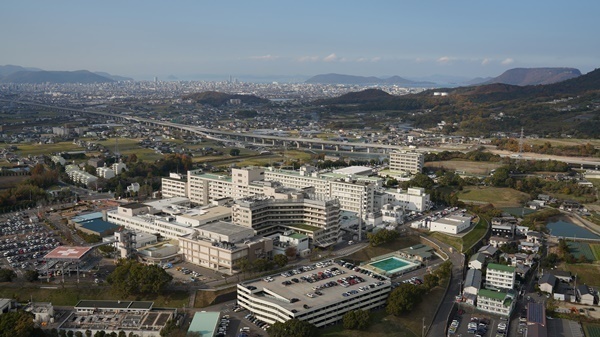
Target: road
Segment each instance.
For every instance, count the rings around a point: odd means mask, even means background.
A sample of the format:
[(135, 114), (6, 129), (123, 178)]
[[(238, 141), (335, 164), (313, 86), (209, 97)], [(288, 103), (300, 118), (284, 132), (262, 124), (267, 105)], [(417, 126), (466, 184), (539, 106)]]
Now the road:
[(450, 250), (450, 246), (432, 238), (428, 238), (441, 247), (443, 251), (447, 253), (453, 265), (451, 278), (449, 287), (442, 301), (427, 333), (427, 337), (437, 337), (444, 336), (448, 317), (450, 313), (456, 296), (460, 294), (463, 277), (464, 259), (464, 255), (457, 252), (455, 248), (451, 254)]

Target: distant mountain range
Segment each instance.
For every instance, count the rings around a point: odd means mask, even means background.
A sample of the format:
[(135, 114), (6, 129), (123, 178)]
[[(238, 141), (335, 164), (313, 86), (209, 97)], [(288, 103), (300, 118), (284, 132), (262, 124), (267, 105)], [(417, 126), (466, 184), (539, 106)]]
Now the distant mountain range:
[(305, 81), (305, 83), (314, 84), (335, 84), (358, 85), (394, 85), (418, 87), (431, 87), (436, 86), (436, 83), (424, 81), (421, 82), (417, 81), (413, 81), (397, 76), (393, 76), (389, 78), (380, 78), (372, 76), (368, 77), (329, 73), (331, 74), (323, 74), (314, 76)]
[(27, 68), (19, 66), (10, 65), (0, 66), (0, 83), (74, 83), (103, 83), (119, 81), (131, 81), (134, 79), (109, 74), (105, 72), (91, 72), (86, 70), (70, 71), (47, 71), (36, 68)]
[(577, 69), (573, 68), (515, 68), (506, 71), (499, 76), (477, 84), (491, 84), (498, 83), (522, 86), (535, 85), (542, 85), (556, 83), (580, 76), (581, 76), (581, 72)]

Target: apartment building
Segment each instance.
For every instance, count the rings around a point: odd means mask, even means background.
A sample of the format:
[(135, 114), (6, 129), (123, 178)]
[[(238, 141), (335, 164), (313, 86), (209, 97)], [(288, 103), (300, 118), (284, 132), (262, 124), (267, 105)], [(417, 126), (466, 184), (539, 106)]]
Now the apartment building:
[(516, 275), (515, 271), (515, 267), (497, 264), (489, 263), (486, 270), (485, 288), (490, 289), (514, 289)]
[(480, 289), (477, 295), (477, 308), (484, 311), (509, 317), (515, 305), (516, 301), (515, 296), (516, 294), (512, 291), (496, 291), (485, 289)]
[(408, 172), (414, 174), (422, 172), (424, 164), (424, 154), (413, 151), (401, 151), (390, 153), (389, 169), (392, 171), (399, 171)]
[(232, 178), (227, 175), (219, 175), (202, 172), (202, 170), (196, 170), (192, 171), (188, 171), (188, 184), (187, 188), (188, 192), (188, 197), (192, 203), (199, 205), (208, 205), (211, 201), (225, 198), (231, 198), (233, 194), (232, 189), (233, 189)]
[(79, 183), (87, 186), (87, 185), (97, 182), (98, 179), (99, 178), (87, 172), (82, 170), (76, 165), (66, 165), (65, 170), (70, 179), (75, 183)]
[(96, 168), (96, 174), (97, 176), (105, 179), (109, 179), (115, 177), (115, 171), (112, 169), (108, 167), (104, 166), (105, 167), (100, 167)]

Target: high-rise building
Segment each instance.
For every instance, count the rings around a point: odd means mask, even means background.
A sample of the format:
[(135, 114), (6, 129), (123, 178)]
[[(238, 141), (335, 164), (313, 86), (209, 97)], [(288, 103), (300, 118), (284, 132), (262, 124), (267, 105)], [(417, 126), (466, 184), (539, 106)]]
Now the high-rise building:
[(392, 171), (399, 171), (408, 172), (412, 174), (421, 173), (424, 165), (424, 155), (415, 151), (401, 151), (390, 153), (389, 169)]

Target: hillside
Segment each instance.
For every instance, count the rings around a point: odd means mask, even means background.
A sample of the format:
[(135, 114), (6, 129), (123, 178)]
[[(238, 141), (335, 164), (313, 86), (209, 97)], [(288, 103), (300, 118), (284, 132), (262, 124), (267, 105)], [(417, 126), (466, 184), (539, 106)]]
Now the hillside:
[(94, 74), (111, 79), (115, 81), (134, 81), (134, 79), (132, 78), (116, 75), (113, 75), (106, 72), (102, 72), (99, 71), (95, 72), (94, 73)]
[(536, 85), (542, 85), (555, 83), (581, 76), (581, 72), (577, 69), (573, 68), (515, 68), (513, 69), (509, 69), (499, 76), (481, 84), (491, 84), (498, 83), (521, 86)]
[(32, 68), (26, 68), (21, 66), (13, 65), (0, 65), (0, 77), (6, 76), (20, 71), (39, 71), (42, 69)]
[(324, 99), (318, 100), (313, 103), (323, 105), (346, 104), (362, 104), (370, 102), (377, 102), (386, 101), (393, 97), (393, 96), (386, 92), (378, 89), (367, 89), (362, 91), (356, 92), (351, 92), (334, 98)]
[(78, 71), (18, 71), (5, 76), (0, 79), (0, 83), (30, 83), (34, 84), (47, 83), (99, 83), (114, 82), (112, 79), (101, 76), (85, 70), (80, 70)]
[(436, 84), (432, 82), (424, 82), (412, 81), (398, 76), (394, 76), (384, 79), (372, 76), (367, 77), (331, 73), (329, 74), (323, 74), (314, 76), (305, 81), (305, 83), (314, 84), (334, 84), (357, 85), (389, 85), (412, 86), (417, 86), (432, 87)]
[(210, 91), (205, 91), (207, 92), (196, 93), (184, 96), (183, 99), (190, 99), (196, 101), (197, 103), (211, 105), (216, 107), (224, 105), (229, 104), (230, 99), (240, 99), (243, 104), (253, 105), (266, 104), (270, 102), (268, 99), (264, 99), (253, 95), (231, 94), (228, 94), (220, 92)]

